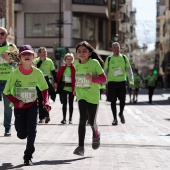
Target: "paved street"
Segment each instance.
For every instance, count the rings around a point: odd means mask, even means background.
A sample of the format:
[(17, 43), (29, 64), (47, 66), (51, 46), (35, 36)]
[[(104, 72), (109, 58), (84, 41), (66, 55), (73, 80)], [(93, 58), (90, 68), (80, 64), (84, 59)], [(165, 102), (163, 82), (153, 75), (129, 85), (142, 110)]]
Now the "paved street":
[(111, 126), (113, 119), (109, 103), (105, 101), (105, 95), (102, 95), (102, 99), (100, 103), (98, 117), (98, 122), (101, 133), (101, 147), (97, 150), (93, 150), (91, 146), (92, 140), (92, 135), (90, 126), (87, 125), (85, 143), (85, 156), (81, 156), (73, 155), (73, 151), (77, 147), (78, 139), (78, 109), (76, 100), (74, 103), (73, 124), (61, 125), (62, 116), (61, 105), (58, 98), (55, 103), (51, 103), (53, 109), (50, 113), (51, 117), (49, 124), (42, 124), (38, 125), (38, 131), (35, 144), (36, 148), (33, 158), (34, 166), (30, 167), (25, 167), (22, 165), (23, 161), (23, 153), (25, 146), (26, 140), (20, 140), (17, 138), (14, 126), (12, 126), (12, 137), (3, 137), (4, 129), (2, 122), (3, 120), (3, 106), (1, 101), (0, 104), (0, 170), (12, 169), (21, 170), (25, 170), (29, 169), (36, 170), (80, 170), (78, 169), (85, 170), (170, 170), (170, 100), (167, 99), (170, 95), (170, 91), (156, 89), (152, 105), (148, 105), (148, 96), (146, 90), (141, 90), (137, 104), (129, 104), (129, 96), (127, 95), (126, 105), (124, 113), (126, 120), (126, 124), (121, 124), (119, 120), (118, 126)]

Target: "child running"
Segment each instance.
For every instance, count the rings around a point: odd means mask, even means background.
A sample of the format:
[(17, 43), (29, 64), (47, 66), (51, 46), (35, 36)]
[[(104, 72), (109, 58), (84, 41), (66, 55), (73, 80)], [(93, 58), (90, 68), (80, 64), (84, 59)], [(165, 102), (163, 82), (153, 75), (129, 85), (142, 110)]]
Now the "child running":
[(94, 149), (98, 149), (100, 145), (100, 133), (96, 122), (97, 116), (98, 107), (100, 98), (100, 84), (105, 83), (106, 81), (106, 77), (104, 73), (104, 71), (102, 67), (103, 66), (103, 62), (100, 56), (98, 56), (94, 49), (88, 42), (84, 41), (83, 41), (76, 45), (76, 52), (78, 57), (78, 61), (75, 62), (74, 67), (75, 65), (76, 75), (76, 95), (78, 103), (79, 111), (80, 115), (78, 131), (79, 140), (78, 147), (74, 150), (73, 154), (84, 156), (84, 144), (86, 128), (87, 115), (88, 117), (88, 121), (92, 129), (93, 134), (92, 141), (92, 148)]
[(32, 65), (34, 57), (34, 53), (33, 48), (29, 45), (23, 45), (19, 50), (19, 56), (20, 64), (18, 68), (12, 73), (5, 87), (4, 92), (4, 93), (8, 99), (12, 102), (14, 106), (15, 124), (15, 128), (17, 132), (17, 135), (19, 139), (26, 139), (27, 137), (27, 142), (25, 151), (24, 152), (24, 165), (28, 166), (33, 164), (31, 158), (32, 160), (32, 154), (34, 153), (35, 149), (34, 145), (37, 129), (36, 130), (37, 124), (37, 117), (38, 113), (37, 102), (37, 94), (36, 87), (37, 85), (42, 92), (42, 94), (44, 102), (44, 106), (48, 112), (49, 111), (51, 110), (48, 99), (48, 86), (41, 71)]

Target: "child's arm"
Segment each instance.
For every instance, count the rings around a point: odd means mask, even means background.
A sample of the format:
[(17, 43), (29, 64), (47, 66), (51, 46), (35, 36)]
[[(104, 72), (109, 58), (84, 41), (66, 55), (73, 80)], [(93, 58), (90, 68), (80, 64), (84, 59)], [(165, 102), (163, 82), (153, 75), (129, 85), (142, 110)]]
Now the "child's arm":
[(106, 75), (103, 73), (95, 77), (92, 77), (92, 81), (93, 83), (102, 84), (106, 82)]
[(5, 95), (14, 105), (15, 108), (21, 108), (24, 104), (24, 102), (20, 100), (19, 100), (12, 95), (10, 94), (6, 95)]
[(48, 89), (46, 89), (42, 91), (42, 95), (44, 103), (44, 106), (48, 112), (49, 111), (51, 110), (51, 107), (49, 103), (48, 94)]

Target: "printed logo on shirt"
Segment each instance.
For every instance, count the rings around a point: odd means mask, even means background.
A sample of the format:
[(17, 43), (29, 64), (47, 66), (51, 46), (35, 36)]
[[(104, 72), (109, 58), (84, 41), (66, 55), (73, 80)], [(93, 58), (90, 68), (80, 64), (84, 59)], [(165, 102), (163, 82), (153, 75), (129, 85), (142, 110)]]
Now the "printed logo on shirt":
[(16, 79), (15, 86), (17, 87), (21, 87), (21, 81), (17, 80)]

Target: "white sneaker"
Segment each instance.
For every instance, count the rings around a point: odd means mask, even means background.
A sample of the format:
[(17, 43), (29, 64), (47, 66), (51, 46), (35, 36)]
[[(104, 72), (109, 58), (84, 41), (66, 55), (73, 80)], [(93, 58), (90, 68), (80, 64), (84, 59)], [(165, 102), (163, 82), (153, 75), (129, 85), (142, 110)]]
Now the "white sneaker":
[(38, 122), (41, 123), (45, 123), (45, 119), (42, 119)]

